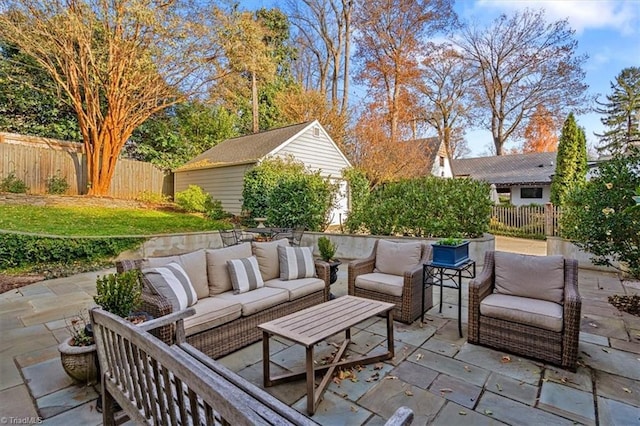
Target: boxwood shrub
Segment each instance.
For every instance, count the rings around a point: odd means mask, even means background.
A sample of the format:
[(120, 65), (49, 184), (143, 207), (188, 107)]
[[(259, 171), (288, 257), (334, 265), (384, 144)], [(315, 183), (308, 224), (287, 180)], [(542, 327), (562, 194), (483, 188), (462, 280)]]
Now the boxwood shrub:
[(111, 258), (126, 250), (135, 248), (143, 242), (144, 238), (132, 238), (128, 237), (118, 238), (111, 237), (97, 238), (63, 238), (43, 237), (13, 233), (0, 233), (0, 270), (11, 268), (19, 268), (36, 265), (61, 263), (88, 262)]
[(350, 232), (368, 232), (375, 235), (398, 235), (428, 237), (446, 237), (455, 236), (471, 238), (479, 237), (488, 230), (491, 213), (491, 204), (488, 184), (470, 179), (445, 179), (434, 177), (415, 178), (386, 183), (372, 190), (354, 216), (347, 219), (347, 227)]

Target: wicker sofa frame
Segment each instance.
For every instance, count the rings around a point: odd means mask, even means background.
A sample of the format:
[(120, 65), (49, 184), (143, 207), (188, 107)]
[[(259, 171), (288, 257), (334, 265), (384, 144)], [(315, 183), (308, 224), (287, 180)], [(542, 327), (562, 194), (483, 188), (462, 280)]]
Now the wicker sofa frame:
[[(231, 321), (186, 337), (186, 341), (208, 356), (215, 359), (236, 351), (248, 345), (261, 340), (262, 332), (257, 326), (262, 323), (284, 316), (329, 300), (330, 285), (329, 281), (330, 269), (328, 263), (317, 260), (315, 264), (317, 277), (324, 281), (325, 285), (323, 289), (291, 301), (274, 306), (248, 316), (243, 316)], [(163, 296), (152, 293), (149, 285), (143, 277), (142, 305), (141, 309), (149, 313), (156, 319), (172, 313), (171, 303)], [(151, 332), (157, 337), (166, 343), (171, 344), (175, 342), (175, 326), (163, 326)], [(117, 271), (121, 272), (132, 269), (140, 269), (142, 258), (133, 260), (124, 260), (116, 262)]]
[[(395, 304), (396, 306), (393, 311), (394, 319), (406, 323), (411, 323), (421, 316), (423, 284), (423, 264), (429, 261), (432, 255), (430, 245), (422, 242), (422, 256), (418, 265), (414, 268), (404, 272), (403, 290), (401, 296), (395, 296), (383, 293), (360, 288), (356, 287), (355, 282), (356, 278), (360, 275), (374, 272), (378, 239), (374, 244), (372, 252), (370, 256), (366, 258), (352, 261), (348, 266), (348, 294), (351, 295)], [(424, 293), (425, 301), (425, 309), (430, 309), (433, 305), (433, 299), (431, 290)]]
[(495, 283), (495, 260), (494, 251), (485, 252), (484, 268), (481, 273), (469, 283), (468, 339), (470, 343), (482, 345), (504, 350), (517, 354), (546, 361), (570, 370), (575, 371), (577, 359), (580, 324), (581, 300), (578, 290), (578, 262), (573, 259), (564, 259), (564, 277), (563, 328), (559, 333), (527, 325), (481, 315), (480, 310), (480, 304), (483, 299), (494, 291)]

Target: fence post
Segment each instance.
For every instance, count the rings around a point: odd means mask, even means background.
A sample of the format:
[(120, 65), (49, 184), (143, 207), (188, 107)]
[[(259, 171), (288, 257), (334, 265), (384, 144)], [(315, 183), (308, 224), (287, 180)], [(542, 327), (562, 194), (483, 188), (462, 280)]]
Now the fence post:
[(550, 202), (545, 203), (545, 236), (554, 236), (554, 205)]

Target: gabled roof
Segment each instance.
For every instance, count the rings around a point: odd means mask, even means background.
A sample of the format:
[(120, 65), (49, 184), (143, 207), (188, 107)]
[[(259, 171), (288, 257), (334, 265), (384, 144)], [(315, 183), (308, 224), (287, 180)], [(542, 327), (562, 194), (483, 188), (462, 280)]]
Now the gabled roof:
[(542, 153), (532, 153), (462, 159), (452, 160), (452, 168), (455, 177), (469, 177), (502, 186), (517, 184), (550, 184), (552, 176), (555, 172), (556, 162), (556, 152), (546, 152)]
[(248, 164), (257, 162), (308, 128), (314, 121), (307, 122), (247, 135), (225, 140), (189, 161), (175, 171), (180, 171), (225, 166), (235, 164)]

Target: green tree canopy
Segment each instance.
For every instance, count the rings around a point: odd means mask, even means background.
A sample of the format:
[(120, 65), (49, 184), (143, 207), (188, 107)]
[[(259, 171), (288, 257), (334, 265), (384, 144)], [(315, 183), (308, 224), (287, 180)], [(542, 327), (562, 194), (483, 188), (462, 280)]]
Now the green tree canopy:
[(601, 134), (595, 134), (601, 138), (599, 150), (624, 151), (632, 143), (640, 143), (640, 67), (630, 67), (622, 70), (611, 84), (612, 93), (606, 96), (606, 102), (597, 102), (600, 107), (595, 111), (605, 116), (601, 118), (602, 124), (608, 129)]
[(65, 95), (58, 90), (55, 83), (42, 67), (34, 60), (14, 45), (0, 41), (0, 131), (32, 135), (72, 141), (81, 141), (82, 139), (75, 112), (65, 99)]
[(562, 205), (567, 194), (571, 188), (575, 185), (585, 181), (587, 169), (587, 160), (586, 137), (583, 129), (577, 125), (573, 113), (570, 113), (564, 123), (561, 134), (558, 146), (558, 151), (556, 159), (556, 167), (551, 186), (551, 202), (557, 205)]

